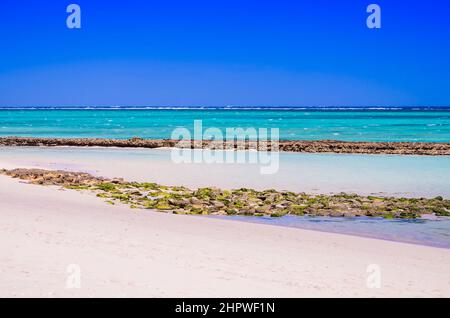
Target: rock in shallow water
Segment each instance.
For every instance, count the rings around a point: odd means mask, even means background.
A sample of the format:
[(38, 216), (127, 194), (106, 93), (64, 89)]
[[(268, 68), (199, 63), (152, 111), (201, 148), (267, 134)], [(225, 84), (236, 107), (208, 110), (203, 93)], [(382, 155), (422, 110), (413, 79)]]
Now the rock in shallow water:
[(123, 139), (85, 138), (47, 138), (25, 137), (0, 137), (0, 146), (84, 146), (117, 147), (155, 148), (164, 147), (197, 148), (222, 149), (236, 149), (275, 150), (291, 152), (316, 153), (345, 153), (368, 154), (392, 154), (425, 155), (450, 155), (450, 143), (420, 142), (349, 142), (333, 140), (319, 140), (315, 141), (301, 140), (281, 140), (273, 145), (276, 149), (272, 149), (271, 142), (266, 143), (246, 142), (243, 146), (242, 144), (217, 141), (209, 141), (205, 140), (201, 142), (172, 140), (168, 139), (144, 139), (136, 137), (127, 140)]
[(214, 188), (201, 188), (193, 190), (184, 187), (166, 186), (153, 183), (147, 183), (127, 182), (120, 178), (112, 179), (97, 177), (84, 172), (54, 171), (38, 169), (20, 169), (6, 170), (2, 169), (0, 173), (36, 184), (61, 186), (69, 189), (93, 191), (99, 197), (106, 199), (108, 203), (120, 202), (129, 205), (134, 208), (146, 208), (182, 214), (251, 215), (279, 217), (287, 214), (298, 215), (329, 216), (337, 217), (344, 216), (369, 216), (391, 218), (415, 218), (428, 215), (445, 216), (450, 216), (450, 201), (439, 196), (433, 199), (417, 198), (404, 198), (364, 196), (342, 193), (334, 195), (312, 195), (282, 191), (271, 190), (259, 191), (248, 189), (225, 190)]

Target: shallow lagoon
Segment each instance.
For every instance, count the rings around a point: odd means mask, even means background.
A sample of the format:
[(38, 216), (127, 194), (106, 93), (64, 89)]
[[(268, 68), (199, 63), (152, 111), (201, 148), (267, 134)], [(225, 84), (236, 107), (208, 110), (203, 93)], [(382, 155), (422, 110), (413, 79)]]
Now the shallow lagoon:
[[(155, 182), (168, 185), (183, 185), (191, 187), (204, 187), (215, 186), (225, 188), (237, 188), (246, 187), (260, 189), (275, 188), (279, 190), (290, 190), (298, 192), (325, 193), (351, 192), (361, 194), (375, 194), (389, 196), (433, 197), (439, 195), (450, 198), (450, 158), (446, 156), (356, 155), (340, 154), (318, 154), (280, 153), (280, 169), (275, 175), (260, 175), (258, 166), (247, 164), (176, 164), (170, 161), (170, 149), (129, 149), (107, 148), (47, 147), (0, 147), (0, 168), (33, 167), (82, 171), (108, 177), (122, 177), (128, 180)], [(437, 220), (391, 220), (362, 217), (357, 218), (284, 216), (279, 218), (232, 216), (226, 216), (225, 219), (340, 233), (442, 247), (450, 248), (450, 218), (441, 218)]]
[(0, 167), (38, 167), (50, 169), (66, 169), (74, 171), (83, 171), (106, 177), (121, 177), (130, 181), (153, 182), (168, 185), (182, 185), (195, 188), (214, 186), (224, 188), (238, 188), (245, 187), (261, 190), (270, 188), (300, 192), (329, 194), (343, 192), (370, 195), (416, 197), (433, 197), (437, 196), (450, 197), (450, 156), (363, 155), (341, 154), (323, 154), (279, 153), (279, 169), (277, 173), (268, 175), (261, 175), (259, 165), (246, 163), (240, 164), (174, 163), (171, 159), (171, 149), (140, 149), (57, 147), (53, 148), (41, 147), (6, 147), (0, 149)]

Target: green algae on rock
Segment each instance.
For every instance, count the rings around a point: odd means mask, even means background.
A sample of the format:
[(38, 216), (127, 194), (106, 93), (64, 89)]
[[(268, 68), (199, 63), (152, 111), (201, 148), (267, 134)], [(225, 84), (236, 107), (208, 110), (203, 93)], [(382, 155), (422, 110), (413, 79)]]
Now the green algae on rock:
[(354, 194), (343, 193), (332, 195), (312, 195), (287, 191), (277, 191), (272, 189), (261, 191), (245, 188), (230, 190), (226, 190), (215, 188), (199, 188), (194, 190), (180, 186), (168, 186), (150, 183), (127, 182), (120, 178), (110, 179), (94, 176), (87, 173), (64, 171), (54, 171), (38, 169), (20, 169), (6, 170), (2, 169), (0, 173), (16, 178), (28, 181), (33, 184), (61, 186), (65, 188), (80, 191), (91, 191), (101, 198), (105, 199), (108, 204), (122, 203), (128, 205), (132, 208), (151, 209), (179, 214), (228, 215), (246, 215), (280, 217), (287, 214), (296, 215), (325, 216), (362, 216), (383, 217), (389, 219), (397, 218), (412, 219), (427, 214), (431, 214), (439, 216), (450, 216), (450, 200), (439, 197), (430, 199), (424, 198), (401, 198), (391, 197), (361, 196)]

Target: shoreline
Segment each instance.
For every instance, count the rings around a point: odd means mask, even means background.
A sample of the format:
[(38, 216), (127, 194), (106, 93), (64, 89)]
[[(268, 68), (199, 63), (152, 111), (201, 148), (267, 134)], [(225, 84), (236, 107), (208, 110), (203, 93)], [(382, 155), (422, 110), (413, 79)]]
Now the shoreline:
[[(339, 234), (240, 222), (152, 212), (140, 212), (120, 205), (108, 206), (93, 196), (78, 191), (62, 191), (54, 187), (40, 187), (23, 183), (0, 175), (1, 237), (2, 278), (0, 282), (0, 294), (5, 297), (163, 297), (168, 295), (175, 297), (448, 297), (450, 293), (447, 270), (450, 259), (450, 251), (446, 249)], [(81, 288), (66, 288), (67, 269), (70, 264), (79, 265), (81, 272)], [(370, 274), (367, 270), (371, 264), (376, 264), (381, 272), (381, 288), (372, 288), (367, 284)]]
[[(199, 192), (181, 186), (165, 186), (154, 183), (144, 183), (128, 182), (120, 178), (113, 178), (95, 177), (86, 173), (82, 173), (42, 169), (16, 169), (10, 170), (0, 169), (0, 174), (25, 184), (44, 186), (62, 191), (73, 191), (99, 199), (111, 207), (127, 207), (133, 209), (137, 212), (150, 212), (166, 214), (200, 216), (221, 220), (244, 222), (314, 231), (347, 235), (393, 242), (397, 242), (439, 248), (450, 249), (449, 245), (436, 236), (436, 241), (428, 240), (430, 236), (426, 237), (412, 236), (407, 231), (403, 234), (398, 233), (394, 236), (388, 231), (383, 233), (372, 228), (386, 222), (412, 222), (437, 221), (450, 222), (450, 202), (446, 199), (447, 211), (446, 216), (430, 211), (413, 216), (385, 214), (371, 215), (362, 213), (343, 212), (335, 203), (333, 208), (341, 210), (337, 213), (317, 213), (319, 211), (301, 212), (293, 210), (285, 214), (280, 212), (275, 205), (273, 210), (278, 210), (276, 214), (221, 213), (216, 209), (207, 213), (202, 213), (180, 209), (168, 210), (164, 208), (160, 209), (156, 204), (149, 205), (145, 203), (146, 199), (138, 198), (139, 202), (133, 201), (132, 196), (124, 199), (124, 195), (133, 194), (135, 200), (138, 193), (149, 195), (149, 187), (160, 193), (181, 195), (173, 191), (185, 190), (191, 193), (187, 196), (196, 200), (204, 206), (209, 204), (198, 199)], [(328, 199), (332, 202), (337, 197), (364, 200), (369, 203), (365, 197), (345, 194), (326, 196), (313, 196), (302, 193), (301, 197), (308, 196), (310, 200), (315, 198)], [(333, 222), (334, 225), (347, 223), (351, 219), (351, 227), (327, 227), (328, 222)], [(362, 229), (358, 224), (371, 224), (372, 229)], [(394, 198), (373, 198), (372, 204), (381, 199), (389, 201)], [(223, 191), (216, 188), (203, 188), (198, 190), (204, 192), (206, 190)], [(178, 204), (170, 199), (165, 204)], [(232, 191), (233, 195), (242, 191), (242, 189)], [(126, 188), (127, 192), (120, 192), (121, 188)], [(401, 197), (400, 201), (409, 200)], [(113, 185), (115, 189), (108, 189)], [(412, 199), (414, 203), (419, 199)], [(408, 208), (408, 204), (401, 207)], [(107, 190), (101, 187), (108, 186)], [(323, 226), (310, 226), (319, 224)], [(214, 204), (208, 208), (214, 208)], [(447, 229), (444, 225), (441, 229)], [(247, 189), (254, 193), (254, 190)], [(273, 190), (268, 191), (272, 194)], [(394, 202), (393, 205), (399, 204)]]
[[(406, 239), (397, 237), (395, 238), (378, 235), (367, 232), (359, 232), (357, 233), (338, 230), (334, 230), (317, 227), (317, 228), (294, 226), (271, 222), (265, 222), (262, 220), (259, 221), (256, 219), (261, 217), (247, 216), (225, 216), (207, 215), (205, 216), (199, 216), (214, 219), (228, 221), (242, 222), (284, 228), (300, 229), (301, 230), (313, 231), (321, 233), (327, 233), (343, 235), (379, 240), (387, 242), (401, 243), (429, 247), (438, 248), (446, 250), (450, 250), (450, 246), (446, 245), (436, 244), (435, 242), (413, 241)], [(312, 216), (299, 216), (287, 215), (282, 218), (290, 217), (301, 218), (310, 218), (310, 220), (317, 220), (317, 218), (327, 218), (327, 220), (344, 219), (343, 223), (354, 219), (360, 219), (364, 221), (382, 222), (387, 220), (381, 217), (367, 217), (363, 216), (357, 217), (336, 217), (328, 216), (324, 217)], [(436, 219), (431, 219), (423, 217), (425, 218), (419, 220), (438, 222), (442, 221), (444, 217), (439, 217)], [(394, 221), (411, 221), (411, 219), (394, 219)]]
[(180, 141), (168, 139), (144, 139), (137, 137), (126, 139), (86, 138), (58, 138), (18, 137), (0, 137), (0, 147), (4, 146), (9, 147), (52, 147), (61, 146), (84, 147), (107, 147), (130, 148), (175, 148), (173, 147), (196, 149), (218, 149), (225, 150), (236, 149), (243, 150), (276, 151), (302, 153), (325, 153), (348, 154), (380, 154), (446, 156), (450, 155), (450, 142), (445, 143), (439, 142), (371, 142), (327, 140), (281, 140), (272, 148), (271, 142), (259, 143), (254, 141), (243, 143), (232, 143), (202, 140), (201, 144), (195, 141)]

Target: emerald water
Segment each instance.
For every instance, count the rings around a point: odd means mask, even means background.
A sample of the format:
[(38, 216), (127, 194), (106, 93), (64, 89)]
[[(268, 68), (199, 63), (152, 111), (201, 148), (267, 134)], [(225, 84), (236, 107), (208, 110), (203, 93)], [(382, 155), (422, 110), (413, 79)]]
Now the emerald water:
[(170, 138), (171, 132), (177, 127), (193, 128), (193, 121), (197, 119), (203, 120), (203, 128), (216, 127), (224, 131), (226, 127), (280, 128), (280, 139), (294, 139), (314, 140), (329, 139), (351, 141), (405, 141), (450, 142), (450, 109), (347, 109), (325, 108), (207, 108), (140, 108), (118, 107), (103, 109), (94, 108), (50, 109), (42, 108), (0, 109), (0, 136), (68, 137), (95, 137), (124, 139), (136, 136), (147, 138)]

